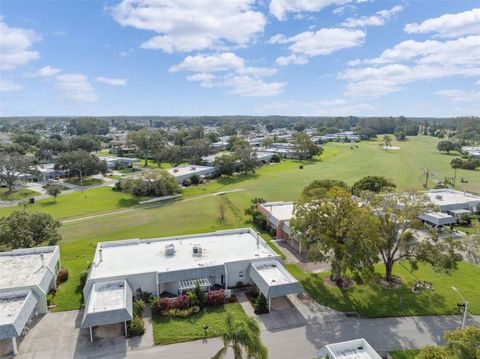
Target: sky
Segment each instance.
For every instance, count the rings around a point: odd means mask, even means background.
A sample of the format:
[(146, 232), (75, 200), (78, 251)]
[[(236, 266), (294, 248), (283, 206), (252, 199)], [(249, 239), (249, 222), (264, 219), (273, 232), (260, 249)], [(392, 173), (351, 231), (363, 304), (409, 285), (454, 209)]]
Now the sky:
[(0, 8), (0, 116), (87, 116), (138, 115), (180, 116), (201, 115), (404, 116), (439, 117), (480, 115), (480, 1), (444, 0), (258, 0), (124, 0), (120, 1), (70, 0), (43, 1), (1, 0)]

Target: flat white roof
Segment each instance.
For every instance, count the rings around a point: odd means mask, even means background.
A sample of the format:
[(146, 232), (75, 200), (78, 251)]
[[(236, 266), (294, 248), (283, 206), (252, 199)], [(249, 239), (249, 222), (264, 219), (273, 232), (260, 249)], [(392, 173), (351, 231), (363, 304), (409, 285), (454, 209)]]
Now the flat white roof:
[(208, 166), (194, 165), (187, 165), (189, 166), (185, 166), (172, 168), (167, 169), (168, 172), (175, 177), (180, 176), (182, 176), (192, 174), (201, 173), (205, 171), (216, 171), (215, 167)]
[(286, 221), (291, 219), (293, 216), (294, 207), (294, 203), (292, 202), (267, 202), (260, 205), (270, 212), (270, 214), (278, 220)]
[(125, 308), (126, 304), (126, 299), (125, 295), (126, 291), (125, 285), (125, 281), (115, 281), (117, 282), (97, 283), (94, 284), (91, 292), (90, 297), (88, 308), (88, 313), (92, 313), (112, 310)]
[(318, 357), (322, 358), (322, 356), (328, 355), (329, 358), (334, 359), (381, 359), (380, 355), (373, 349), (365, 339), (362, 338), (349, 341), (331, 344), (327, 345), (319, 351)]
[(256, 270), (269, 286), (280, 285), (282, 284), (295, 283), (298, 281), (286, 271), (283, 266), (282, 266), (276, 261), (272, 261), (270, 262), (263, 263), (258, 263), (253, 264)]
[(14, 322), (20, 311), (28, 294), (28, 290), (24, 292), (14, 292), (0, 293), (0, 325), (8, 324)]
[(55, 252), (56, 246), (50, 247), (40, 247), (28, 249), (22, 249), (5, 252), (0, 253), (0, 290), (5, 289), (14, 289), (20, 287), (38, 285), (48, 269), (47, 267)]
[[(98, 244), (89, 279), (104, 278), (142, 273), (175, 271), (185, 269), (222, 265), (228, 262), (256, 259), (279, 257), (262, 239), (252, 230), (248, 228), (201, 234), (153, 239), (106, 242)], [(168, 245), (174, 245), (174, 255), (168, 255), (166, 250)], [(194, 246), (201, 247), (202, 254), (196, 256), (193, 252)], [(102, 253), (100, 258), (99, 249)]]
[(480, 197), (472, 194), (460, 191), (449, 189), (436, 189), (426, 192), (427, 196), (432, 203), (439, 206), (444, 205), (463, 204), (467, 204), (471, 202), (480, 201)]

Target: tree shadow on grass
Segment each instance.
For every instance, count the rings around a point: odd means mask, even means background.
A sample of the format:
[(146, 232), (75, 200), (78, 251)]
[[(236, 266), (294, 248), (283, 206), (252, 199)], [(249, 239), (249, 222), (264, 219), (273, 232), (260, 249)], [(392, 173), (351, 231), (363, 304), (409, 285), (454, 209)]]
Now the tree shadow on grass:
[(128, 207), (132, 207), (139, 204), (138, 203), (143, 200), (141, 199), (143, 198), (138, 197), (140, 198), (127, 198), (129, 199), (123, 198), (118, 200), (118, 206), (124, 208)]

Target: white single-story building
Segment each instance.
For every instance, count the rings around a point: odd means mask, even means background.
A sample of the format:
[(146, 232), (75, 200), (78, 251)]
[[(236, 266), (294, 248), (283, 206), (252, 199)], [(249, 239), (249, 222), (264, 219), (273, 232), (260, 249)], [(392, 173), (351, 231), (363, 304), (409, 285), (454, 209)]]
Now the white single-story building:
[(206, 291), (211, 287), (230, 288), (241, 284), (255, 284), (270, 302), (272, 298), (303, 291), (297, 280), (287, 272), (281, 263), (281, 259), (256, 232), (249, 228), (243, 228), (202, 234), (141, 240), (137, 239), (98, 243), (94, 259), (89, 272), (87, 281), (83, 291), (86, 304), (81, 328), (89, 328), (100, 325), (126, 322), (132, 318), (132, 294), (139, 290), (149, 292), (156, 296), (170, 294), (177, 295), (193, 289), (198, 281)]
[(464, 146), (460, 149), (464, 152), (476, 159), (480, 159), (480, 147), (476, 146)]
[(317, 354), (317, 359), (382, 359), (380, 355), (376, 352), (366, 340), (362, 338), (353, 340), (325, 345)]
[(125, 157), (103, 156), (98, 156), (99, 159), (106, 162), (107, 166), (107, 170), (110, 171), (127, 168), (132, 168), (134, 163), (138, 162), (138, 159)]
[(292, 217), (293, 219), (294, 206), (294, 202), (266, 202), (258, 205), (257, 209), (266, 219), (268, 224), (276, 229), (276, 238), (284, 240), (301, 253), (302, 251), (302, 245), (300, 241), (296, 240), (292, 234), (291, 234), (289, 222)]
[(16, 338), (24, 333), (27, 325), (37, 314), (44, 314), (48, 312), (47, 301), (47, 293), (56, 286), (56, 275), (60, 267), (60, 252), (58, 246), (50, 246), (25, 249), (19, 249), (7, 252), (0, 252), (0, 340), (12, 340), (13, 354), (17, 354), (17, 345)]
[(434, 189), (430, 190), (425, 193), (427, 198), (437, 209), (438, 211), (426, 213), (420, 216), (421, 220), (438, 227), (452, 225), (456, 223), (458, 218), (465, 214), (475, 213), (480, 210), (480, 197), (469, 193), (447, 188), (448, 189)]
[(55, 164), (53, 163), (47, 163), (49, 164), (45, 164), (37, 166), (36, 168), (38, 172), (39, 173), (35, 175), (37, 181), (40, 182), (48, 182), (49, 180), (53, 180), (65, 177), (66, 173), (66, 171), (58, 169), (55, 169)]
[(199, 177), (207, 177), (215, 174), (217, 170), (215, 167), (208, 166), (194, 165), (186, 165), (188, 166), (175, 167), (166, 170), (176, 179), (177, 183), (182, 183), (184, 180), (189, 179), (196, 174)]

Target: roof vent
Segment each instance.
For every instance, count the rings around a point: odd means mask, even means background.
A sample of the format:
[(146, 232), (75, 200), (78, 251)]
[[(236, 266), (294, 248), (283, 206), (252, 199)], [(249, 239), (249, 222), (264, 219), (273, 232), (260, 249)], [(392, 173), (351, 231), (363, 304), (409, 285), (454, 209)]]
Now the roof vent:
[(42, 268), (45, 267), (45, 257), (44, 253), (40, 253), (41, 259), (41, 264)]
[(203, 251), (201, 247), (198, 245), (194, 245), (193, 248), (193, 255), (196, 256), (202, 256)]
[(191, 170), (196, 170), (196, 167), (195, 166), (191, 166)]
[(173, 256), (175, 253), (175, 249), (174, 244), (169, 244), (165, 246), (165, 255), (168, 256)]
[(179, 172), (178, 168), (174, 168), (173, 171), (175, 173)]
[(443, 196), (440, 194), (438, 194), (434, 197), (438, 200), (443, 200)]

